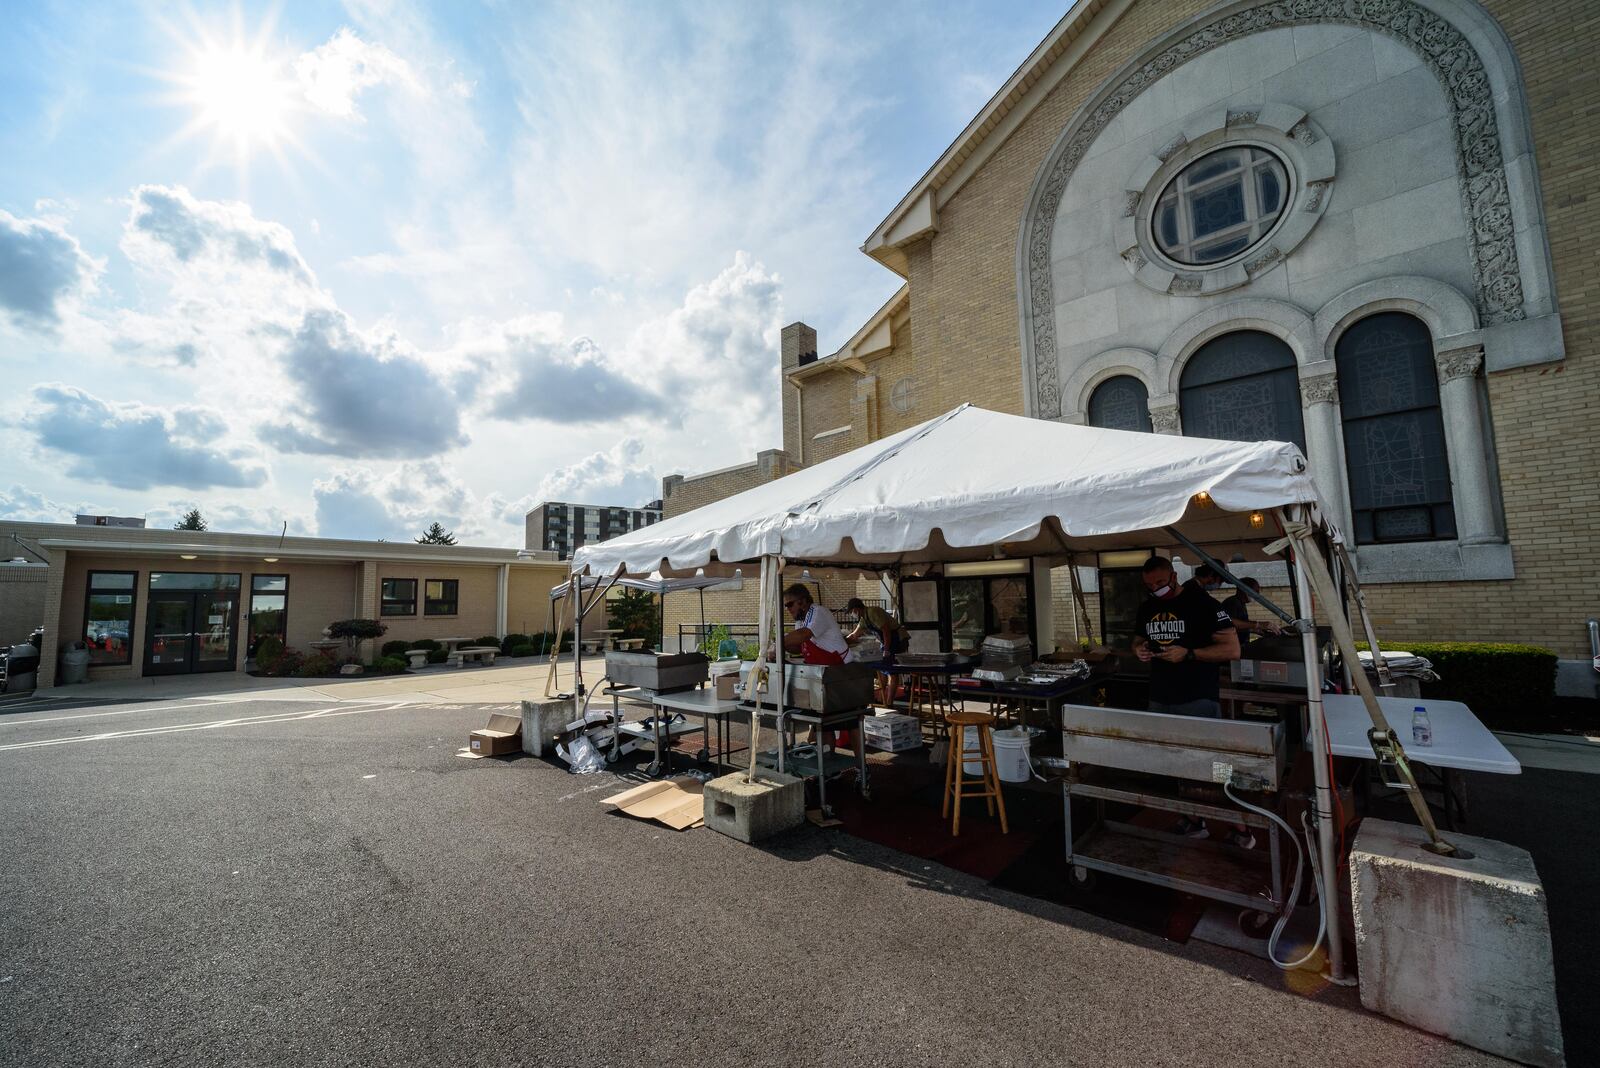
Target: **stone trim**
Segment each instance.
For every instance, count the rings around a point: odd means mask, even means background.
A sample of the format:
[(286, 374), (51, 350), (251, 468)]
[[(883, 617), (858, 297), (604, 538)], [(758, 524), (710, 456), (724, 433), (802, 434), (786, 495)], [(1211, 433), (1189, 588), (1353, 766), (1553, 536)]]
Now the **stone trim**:
[(1300, 379), (1300, 388), (1303, 404), (1309, 406), (1334, 403), (1338, 398), (1337, 376), (1331, 372)]
[[(1151, 85), (1189, 60), (1225, 44), (1269, 29), (1327, 23), (1351, 25), (1388, 35), (1415, 51), (1439, 80), (1449, 101), (1457, 144), (1458, 176), (1473, 245), (1478, 315), (1486, 326), (1525, 319), (1524, 295), (1492, 80), (1471, 40), (1453, 22), (1415, 0), (1272, 0), (1247, 6), (1227, 8), (1202, 23), (1185, 28), (1134, 63), (1085, 106), (1053, 150), (1028, 202), (1019, 249), (1020, 297), (1029, 398), (1032, 415), (1054, 419), (1062, 414), (1051, 265), (1053, 230), (1060, 200), (1080, 161), (1107, 125)], [(1173, 284), (1176, 291), (1193, 292), (1197, 287)]]
[(1458, 379), (1475, 379), (1484, 364), (1483, 348), (1480, 344), (1466, 347), (1442, 351), (1435, 354), (1435, 361), (1439, 378), (1441, 384)]
[(1181, 420), (1179, 407), (1176, 403), (1159, 405), (1151, 403), (1149, 409), (1153, 431), (1160, 434), (1181, 435)]

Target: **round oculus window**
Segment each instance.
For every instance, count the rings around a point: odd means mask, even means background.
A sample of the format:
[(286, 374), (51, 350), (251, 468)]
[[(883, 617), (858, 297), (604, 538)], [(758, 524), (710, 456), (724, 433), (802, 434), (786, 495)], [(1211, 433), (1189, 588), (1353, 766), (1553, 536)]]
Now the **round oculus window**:
[(1151, 217), (1152, 238), (1160, 251), (1174, 262), (1190, 266), (1212, 266), (1238, 256), (1266, 237), (1284, 212), (1288, 198), (1288, 172), (1283, 162), (1274, 154), (1254, 145), (1231, 146), (1199, 157), (1179, 171), (1163, 189)]

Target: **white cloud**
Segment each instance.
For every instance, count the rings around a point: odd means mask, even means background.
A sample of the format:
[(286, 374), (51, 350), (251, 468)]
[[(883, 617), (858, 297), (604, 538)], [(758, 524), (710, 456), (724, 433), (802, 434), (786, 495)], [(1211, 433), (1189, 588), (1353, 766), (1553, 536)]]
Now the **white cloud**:
[(315, 533), (306, 516), (272, 505), (196, 496), (186, 496), (167, 501), (150, 509), (146, 514), (147, 526), (157, 528), (171, 528), (192, 509), (199, 509), (207, 523), (209, 531), (262, 534), (285, 534), (289, 536), (308, 536)]
[(542, 478), (535, 494), (510, 507), (524, 513), (539, 502), (553, 500), (621, 506), (638, 506), (659, 496), (660, 483), (649, 464), (644, 443), (637, 438), (629, 437), (617, 442), (609, 449), (593, 453), (575, 463), (550, 472)]
[(258, 487), (267, 481), (266, 469), (244, 449), (213, 444), (229, 438), (228, 427), (217, 413), (194, 405), (157, 409), (134, 403), (107, 401), (74, 387), (48, 383), (32, 388), (30, 405), (19, 425), (33, 433), (39, 445), (66, 458), (65, 472), (73, 477), (136, 490), (164, 484), (204, 489), (211, 486)]
[(341, 28), (329, 41), (297, 58), (294, 64), (295, 73), (306, 100), (321, 111), (336, 117), (361, 121), (362, 117), (356, 107), (356, 97), (366, 89), (387, 83), (397, 84), (417, 94), (424, 90), (411, 65), (383, 45), (364, 41), (348, 28)]
[(464, 544), (507, 544), (511, 532), (506, 529), (509, 524), (498, 515), (498, 502), (477, 498), (449, 465), (435, 459), (401, 463), (383, 475), (363, 466), (347, 467), (313, 484), (313, 499), (318, 536), (411, 541), (432, 523), (438, 521)]
[(16, 325), (42, 331), (53, 331), (62, 323), (64, 307), (77, 300), (92, 287), (103, 266), (85, 253), (76, 239), (66, 231), (61, 220), (53, 218), (22, 219), (0, 209), (0, 311)]
[(258, 432), (264, 441), (286, 451), (357, 458), (411, 458), (427, 456), (466, 444), (455, 395), (421, 357), (393, 335), (370, 337), (354, 329), (346, 316), (335, 310), (309, 312), (290, 338), (283, 357), (284, 369), (299, 398), (278, 420), (265, 423)]
[[(20, 485), (13, 484), (7, 489), (0, 490), (0, 518), (16, 521), (28, 522), (70, 523), (83, 507), (66, 505)], [(14, 546), (8, 547), (0, 543), (0, 558), (9, 559), (13, 554)]]

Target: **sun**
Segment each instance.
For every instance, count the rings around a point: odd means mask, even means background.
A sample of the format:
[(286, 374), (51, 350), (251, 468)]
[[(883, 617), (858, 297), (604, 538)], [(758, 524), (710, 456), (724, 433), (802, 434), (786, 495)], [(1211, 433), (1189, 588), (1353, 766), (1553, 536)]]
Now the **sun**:
[(192, 75), (187, 79), (197, 123), (225, 141), (231, 141), (236, 155), (247, 155), (259, 147), (273, 148), (286, 138), (295, 85), (286, 77), (285, 66), (257, 48), (211, 44), (195, 54)]
[(187, 113), (187, 121), (158, 148), (162, 151), (193, 140), (207, 145), (200, 167), (232, 166), (245, 188), (254, 158), (263, 154), (272, 156), (286, 173), (293, 174), (292, 155), (318, 163), (296, 135), (296, 128), (308, 105), (294, 68), (294, 52), (274, 44), (277, 9), (272, 7), (253, 31), (247, 31), (241, 10), (233, 9), (231, 29), (204, 25), (190, 13), (187, 22), (159, 22), (176, 47), (167, 66), (148, 72), (168, 86), (158, 99)]

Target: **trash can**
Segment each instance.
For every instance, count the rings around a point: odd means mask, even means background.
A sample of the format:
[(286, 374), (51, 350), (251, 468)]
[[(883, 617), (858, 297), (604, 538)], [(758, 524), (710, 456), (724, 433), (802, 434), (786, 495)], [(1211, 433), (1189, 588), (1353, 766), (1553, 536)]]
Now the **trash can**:
[(39, 654), (36, 647), (27, 642), (10, 647), (0, 654), (0, 693), (18, 693), (32, 691), (36, 686), (36, 675), (39, 662)]
[(60, 676), (57, 683), (62, 685), (88, 682), (87, 671), (90, 655), (86, 642), (81, 640), (74, 640), (60, 653)]

